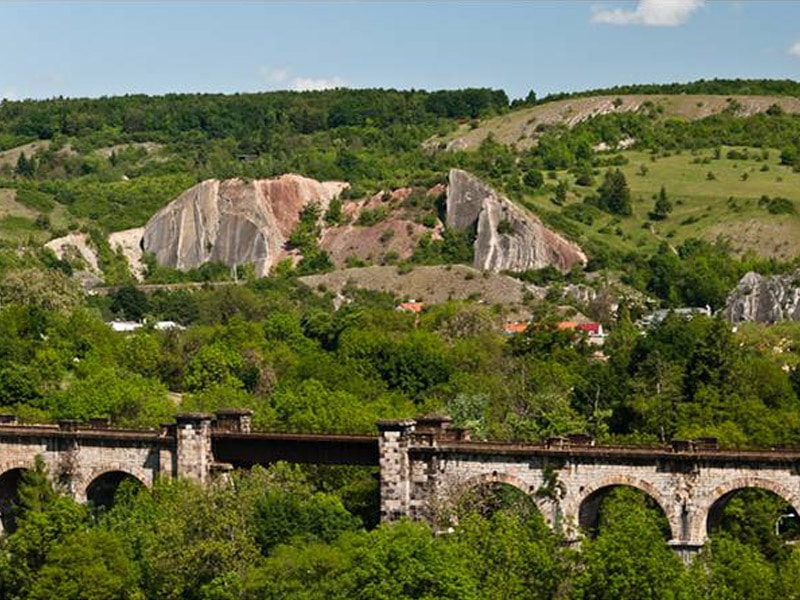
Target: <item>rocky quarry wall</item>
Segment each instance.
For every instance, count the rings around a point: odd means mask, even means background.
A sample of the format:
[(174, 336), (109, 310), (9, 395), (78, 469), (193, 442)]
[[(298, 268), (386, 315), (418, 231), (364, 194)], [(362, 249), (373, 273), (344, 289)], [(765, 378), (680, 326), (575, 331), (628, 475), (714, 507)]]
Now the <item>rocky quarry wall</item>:
[(750, 272), (744, 275), (736, 287), (727, 298), (724, 314), (726, 318), (733, 322), (751, 321), (772, 323), (785, 320), (800, 320), (800, 269), (787, 275), (764, 276), (754, 272)]
[[(540, 220), (495, 191), (473, 175), (463, 170), (454, 169), (450, 171), (447, 195), (447, 226), (459, 231), (472, 227), (477, 227), (476, 238), (474, 242), (474, 267), (483, 270), (497, 272), (505, 270), (518, 271), (541, 268), (551, 265), (563, 271), (567, 271), (576, 265), (584, 265), (588, 259), (579, 246), (544, 226)], [(497, 230), (502, 222), (507, 222), (501, 232)]]
[(240, 179), (205, 181), (190, 188), (154, 215), (146, 225), (142, 241), (143, 251), (154, 253), (159, 264), (187, 271), (210, 260), (230, 265), (254, 263), (257, 277), (267, 276), (270, 268), (284, 256), (286, 240), (299, 219), (300, 212), (308, 203), (317, 203), (325, 212), (331, 199), (340, 194), (348, 185), (342, 182), (320, 182), (296, 175), (284, 175), (275, 179), (256, 180), (247, 182)]

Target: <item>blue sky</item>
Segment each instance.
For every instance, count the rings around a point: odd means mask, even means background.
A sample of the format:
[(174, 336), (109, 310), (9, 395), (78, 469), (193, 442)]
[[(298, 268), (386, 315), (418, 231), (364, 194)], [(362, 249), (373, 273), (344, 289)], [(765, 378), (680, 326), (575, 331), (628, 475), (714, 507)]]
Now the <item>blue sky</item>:
[(279, 89), (314, 89), (333, 86), (442, 89), (472, 86), (504, 88), (512, 98), (524, 96), (530, 88), (542, 94), (630, 83), (685, 81), (717, 77), (800, 78), (800, 1), (653, 0), (592, 1), (349, 2), (130, 2), (8, 1), (0, 2), (0, 97), (13, 98), (65, 96), (93, 97), (131, 93), (162, 94), (172, 92), (246, 92)]

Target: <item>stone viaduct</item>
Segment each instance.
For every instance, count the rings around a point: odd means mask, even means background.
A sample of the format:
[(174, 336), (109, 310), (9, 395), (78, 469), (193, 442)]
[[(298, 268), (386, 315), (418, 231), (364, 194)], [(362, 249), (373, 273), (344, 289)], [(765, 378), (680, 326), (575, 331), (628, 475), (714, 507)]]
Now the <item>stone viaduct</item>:
[(775, 493), (791, 506), (796, 517), (800, 508), (800, 451), (722, 451), (709, 440), (697, 443), (675, 442), (669, 446), (648, 448), (596, 446), (585, 436), (552, 440), (540, 445), (472, 442), (467, 431), (452, 428), (448, 418), (435, 417), (379, 423), (382, 520), (392, 520), (404, 517), (432, 520), (439, 527), (446, 526), (455, 502), (466, 493), (484, 486), (510, 485), (530, 496), (549, 525), (572, 541), (597, 524), (600, 501), (605, 493), (616, 487), (627, 486), (644, 492), (661, 508), (669, 524), (671, 538), (668, 544), (687, 561), (707, 542), (709, 530), (717, 524), (725, 505), (736, 491), (746, 488), (760, 488)]
[(0, 417), (0, 516), (6, 525), (22, 474), (41, 456), (53, 480), (77, 500), (109, 505), (120, 482), (130, 478), (148, 487), (159, 477), (188, 477), (202, 482), (235, 468), (284, 461), (305, 463), (379, 466), (381, 515), (386, 522), (404, 517), (431, 520), (437, 527), (452, 524), (448, 519), (458, 499), (472, 490), (506, 484), (528, 494), (548, 523), (571, 541), (596, 525), (600, 501), (607, 491), (622, 485), (643, 491), (661, 508), (669, 524), (672, 547), (686, 559), (703, 545), (726, 503), (738, 489), (761, 488), (779, 495), (797, 512), (800, 508), (800, 450), (724, 451), (709, 445), (682, 443), (650, 448), (596, 446), (584, 436), (554, 440), (538, 445), (470, 441), (469, 432), (452, 427), (446, 416), (378, 423), (379, 436), (252, 433), (249, 410), (231, 410), (210, 414), (184, 414), (159, 430), (127, 430), (110, 428), (106, 420), (94, 420), (86, 426), (70, 420), (56, 425), (19, 425), (13, 417)]

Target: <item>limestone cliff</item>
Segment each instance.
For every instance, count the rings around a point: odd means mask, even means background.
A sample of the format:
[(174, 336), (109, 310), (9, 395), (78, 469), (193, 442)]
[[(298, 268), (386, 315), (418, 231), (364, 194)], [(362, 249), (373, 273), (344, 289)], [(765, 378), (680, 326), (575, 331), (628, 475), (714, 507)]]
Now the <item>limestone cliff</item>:
[(587, 259), (579, 246), (544, 226), (539, 219), (500, 195), (476, 177), (465, 171), (454, 169), (450, 171), (447, 195), (447, 226), (459, 231), (476, 226), (477, 233), (474, 245), (474, 267), (483, 270), (497, 272), (505, 270), (518, 271), (541, 268), (551, 265), (565, 272), (577, 264), (585, 264)]
[(210, 260), (230, 265), (254, 263), (257, 277), (266, 276), (273, 265), (283, 257), (286, 240), (298, 220), (302, 208), (310, 203), (317, 203), (325, 211), (331, 199), (341, 193), (347, 184), (339, 182), (321, 182), (295, 175), (284, 175), (277, 178), (245, 182), (240, 179), (205, 181), (190, 188), (153, 216), (146, 225), (142, 241), (144, 251), (154, 253), (159, 264), (188, 271)]
[(732, 293), (728, 296), (724, 313), (727, 318), (733, 322), (751, 321), (762, 322), (774, 322), (786, 320), (800, 320), (800, 270), (788, 275), (766, 276), (751, 272), (744, 275)]

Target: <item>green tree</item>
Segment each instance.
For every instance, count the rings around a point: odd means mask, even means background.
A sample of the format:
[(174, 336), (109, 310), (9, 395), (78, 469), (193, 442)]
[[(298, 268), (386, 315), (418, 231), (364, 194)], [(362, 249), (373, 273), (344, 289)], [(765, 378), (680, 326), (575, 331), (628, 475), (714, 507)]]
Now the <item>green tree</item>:
[(624, 174), (618, 169), (607, 171), (604, 177), (604, 181), (598, 189), (598, 206), (609, 213), (624, 216), (630, 216), (632, 213), (632, 208), (629, 188)]
[(141, 597), (138, 588), (138, 576), (135, 565), (127, 555), (119, 537), (110, 532), (97, 529), (72, 533), (53, 547), (48, 554), (45, 562), (38, 574), (28, 597), (32, 600), (49, 600), (56, 598), (67, 600), (76, 600), (137, 599)]
[(654, 208), (652, 213), (650, 213), (650, 217), (655, 220), (664, 220), (672, 211), (672, 204), (668, 197), (664, 186), (662, 185), (659, 193), (655, 202)]
[(88, 521), (88, 513), (85, 507), (78, 504), (65, 495), (57, 493), (52, 486), (43, 459), (37, 455), (34, 468), (24, 473), (19, 492), (19, 517), (17, 521), (17, 529), (13, 534), (0, 538), (0, 597), (12, 600), (27, 598), (31, 587), (36, 583), (40, 569), (44, 566), (50, 550), (69, 534), (85, 527)]
[(584, 541), (582, 561), (586, 569), (578, 576), (576, 583), (576, 597), (587, 599), (605, 599), (634, 598), (644, 600), (676, 597), (684, 570), (679, 558), (665, 543), (662, 527), (663, 517), (648, 507), (642, 494), (623, 489), (612, 491), (603, 502), (601, 509), (600, 533), (596, 539)]
[(146, 294), (131, 284), (127, 284), (120, 287), (112, 296), (111, 311), (117, 315), (127, 320), (140, 322), (149, 309), (149, 302)]
[(768, 600), (784, 596), (776, 595), (778, 583), (774, 569), (755, 547), (749, 546), (726, 536), (713, 538), (695, 560), (686, 579), (688, 583), (687, 587), (691, 597), (704, 598), (723, 598), (755, 600)]
[(34, 158), (28, 159), (23, 151), (21, 152), (16, 163), (15, 172), (18, 176), (29, 178), (34, 176), (36, 165)]
[(544, 184), (544, 177), (539, 169), (529, 169), (523, 177), (523, 181), (524, 185), (531, 189), (535, 190), (541, 188)]
[(562, 206), (565, 204), (567, 197), (568, 190), (568, 186), (565, 180), (560, 180), (556, 186), (553, 201), (555, 205)]

